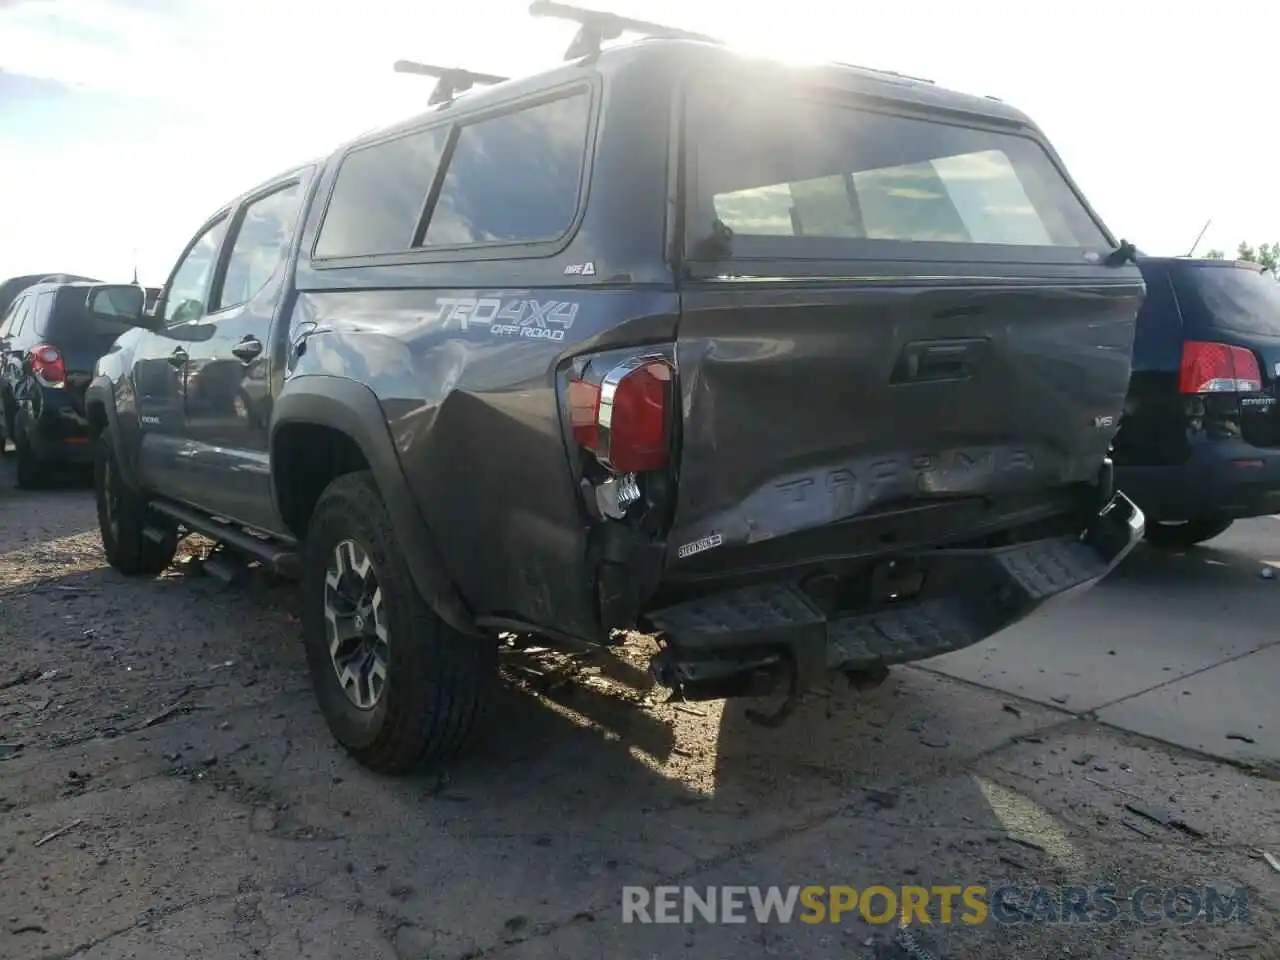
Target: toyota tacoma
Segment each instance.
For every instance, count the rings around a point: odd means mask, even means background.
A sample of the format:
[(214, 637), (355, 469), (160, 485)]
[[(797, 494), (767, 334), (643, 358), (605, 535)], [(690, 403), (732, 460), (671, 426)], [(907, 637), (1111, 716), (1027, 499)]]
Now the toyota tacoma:
[[(439, 80), (422, 114), (271, 179), (227, 203), (196, 231), (150, 311), (99, 361), (87, 400), (97, 435), (96, 487), (103, 542), (110, 564), (128, 575), (158, 575), (190, 531), (302, 582), (302, 631), (317, 698), (336, 740), (372, 770), (397, 771), (453, 753), (466, 741), (497, 671), (499, 634), (516, 631), (552, 644), (609, 646), (631, 629), (656, 636), (655, 676), (685, 699), (804, 693), (835, 670), (859, 676), (970, 645), (1106, 575), (1143, 534), (1143, 514), (1114, 487), (1109, 454), (1129, 383), (1134, 320), (1146, 294), (1131, 245), (1116, 240), (1090, 207), (1037, 127), (1013, 107), (889, 72), (838, 64), (801, 67), (742, 54), (705, 36), (539, 1), (532, 12), (576, 20), (581, 27), (562, 65), (520, 79), (409, 64)], [(644, 38), (601, 47), (624, 31)]]

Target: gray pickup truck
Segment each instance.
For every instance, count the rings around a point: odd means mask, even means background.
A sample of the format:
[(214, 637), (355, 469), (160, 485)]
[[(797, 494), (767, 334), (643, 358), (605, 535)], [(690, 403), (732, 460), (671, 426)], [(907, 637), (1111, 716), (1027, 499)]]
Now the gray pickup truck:
[[(451, 754), (465, 742), (493, 684), (500, 632), (531, 634), (548, 644), (609, 646), (627, 628), (656, 635), (655, 675), (687, 699), (803, 693), (833, 670), (864, 676), (974, 643), (1106, 574), (1143, 534), (1143, 515), (1114, 487), (1108, 453), (1127, 391), (1135, 316), (1146, 294), (1131, 248), (1106, 230), (1029, 118), (995, 99), (950, 93), (929, 82), (844, 64), (798, 67), (745, 56), (703, 36), (540, 2), (532, 12), (575, 19), (582, 27), (563, 65), (518, 80), (422, 66), (440, 79), (426, 112), (275, 177), (229, 202), (197, 230), (149, 313), (100, 360), (87, 400), (98, 437), (96, 485), (104, 550), (123, 573), (154, 576), (171, 562), (179, 537), (195, 531), (302, 582), (304, 638), (317, 697), (336, 740), (371, 769), (394, 772)], [(647, 37), (600, 49), (624, 30)]]

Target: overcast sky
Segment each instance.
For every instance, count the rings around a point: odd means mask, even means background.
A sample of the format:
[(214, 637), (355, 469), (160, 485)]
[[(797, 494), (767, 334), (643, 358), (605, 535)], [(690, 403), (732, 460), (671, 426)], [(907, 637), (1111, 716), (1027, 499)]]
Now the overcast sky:
[[(0, 277), (50, 269), (127, 280), (136, 254), (142, 281), (161, 284), (184, 243), (208, 214), (238, 192), (355, 134), (417, 112), (430, 91), (430, 80), (392, 74), (394, 59), (420, 59), (508, 75), (557, 62), (573, 26), (529, 18), (521, 0), (0, 0)], [(1077, 0), (1073, 3), (998, 0), (790, 1), (774, 4), (741, 0), (598, 0), (594, 5), (712, 33), (754, 49), (858, 63), (920, 75), (963, 91), (1000, 97), (1031, 114), (1053, 140), (1075, 178), (1114, 231), (1152, 253), (1185, 253), (1207, 218), (1213, 221), (1201, 249), (1280, 240), (1280, 199), (1262, 175), (1276, 161), (1268, 103), (1280, 16), (1280, 3), (1263, 0)]]

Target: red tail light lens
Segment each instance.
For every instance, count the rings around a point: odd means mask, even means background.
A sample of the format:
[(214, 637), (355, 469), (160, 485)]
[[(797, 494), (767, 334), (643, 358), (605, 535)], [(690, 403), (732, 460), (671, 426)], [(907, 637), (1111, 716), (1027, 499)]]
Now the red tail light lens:
[(66, 370), (64, 361), (59, 351), (55, 346), (41, 343), (32, 347), (28, 354), (32, 374), (45, 386), (63, 386), (66, 382)]
[(652, 358), (639, 358), (620, 365), (612, 370), (597, 384), (582, 380), (570, 380), (568, 392), (568, 402), (575, 441), (593, 453), (605, 465), (620, 473), (637, 473), (661, 469), (667, 465), (670, 457), (670, 422), (673, 370), (666, 360)]
[(1181, 393), (1188, 394), (1226, 392), (1259, 392), (1262, 388), (1262, 379), (1258, 362), (1254, 354), (1246, 348), (1213, 342), (1188, 341), (1183, 344), (1180, 371), (1179, 389)]

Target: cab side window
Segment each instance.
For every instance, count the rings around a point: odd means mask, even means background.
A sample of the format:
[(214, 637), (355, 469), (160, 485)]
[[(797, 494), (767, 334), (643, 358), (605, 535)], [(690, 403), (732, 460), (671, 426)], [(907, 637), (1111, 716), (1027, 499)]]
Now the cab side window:
[(209, 293), (227, 223), (224, 215), (209, 226), (198, 236), (172, 275), (165, 295), (163, 318), (166, 325), (171, 326), (198, 319), (207, 312)]
[(428, 247), (501, 242), (516, 243), (553, 239), (568, 231), (578, 207), (590, 117), (590, 97), (579, 93), (461, 126), (422, 244)]

